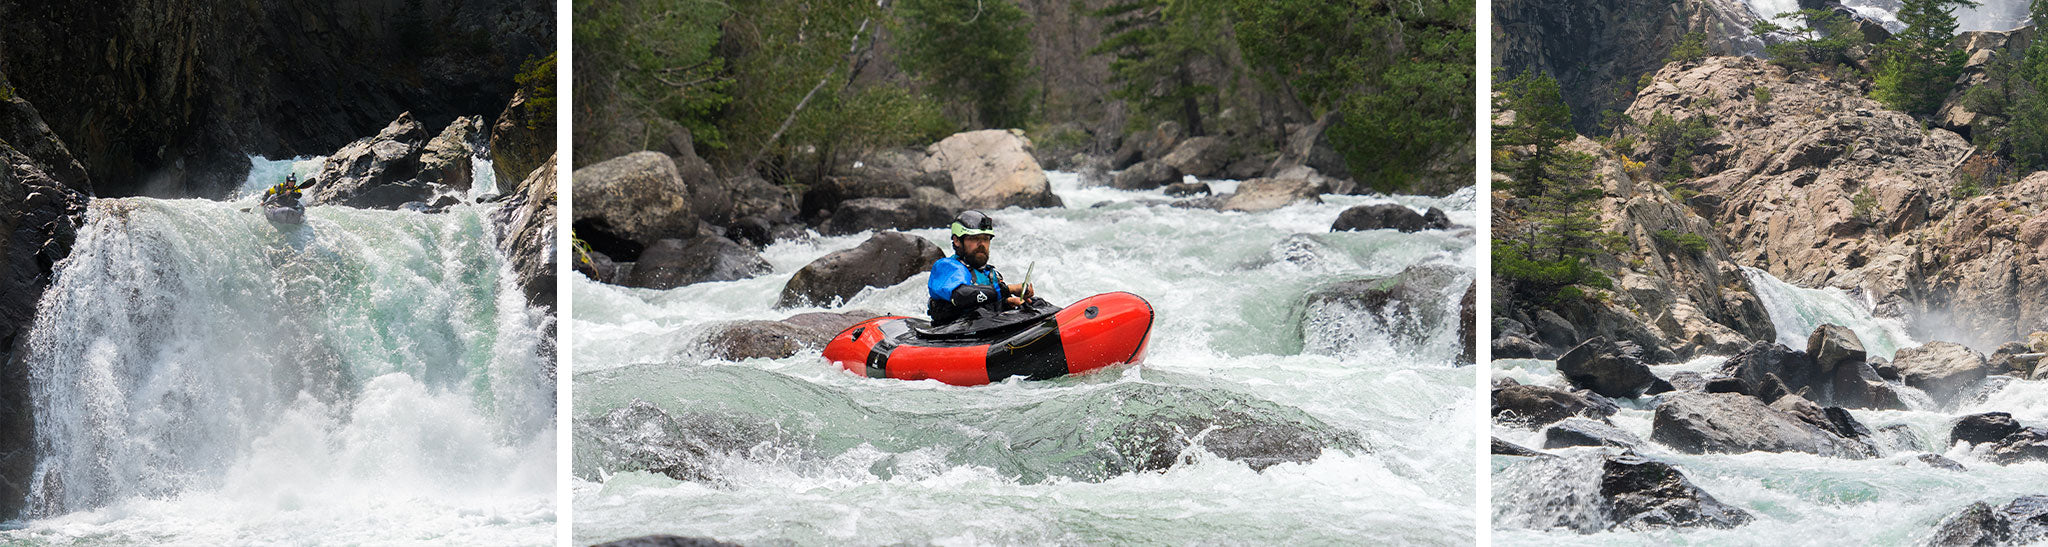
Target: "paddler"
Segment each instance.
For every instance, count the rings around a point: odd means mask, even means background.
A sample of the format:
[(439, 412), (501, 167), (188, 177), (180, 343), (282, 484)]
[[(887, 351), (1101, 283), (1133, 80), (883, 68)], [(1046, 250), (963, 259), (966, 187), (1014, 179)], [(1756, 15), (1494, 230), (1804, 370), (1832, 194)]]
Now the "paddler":
[(933, 326), (948, 324), (970, 316), (974, 310), (983, 310), (990, 314), (1022, 306), (1036, 295), (1030, 284), (1006, 284), (997, 270), (988, 264), (994, 231), (992, 218), (979, 211), (968, 210), (959, 214), (950, 226), (953, 255), (939, 260), (933, 265), (928, 285), (930, 299), (928, 310)]

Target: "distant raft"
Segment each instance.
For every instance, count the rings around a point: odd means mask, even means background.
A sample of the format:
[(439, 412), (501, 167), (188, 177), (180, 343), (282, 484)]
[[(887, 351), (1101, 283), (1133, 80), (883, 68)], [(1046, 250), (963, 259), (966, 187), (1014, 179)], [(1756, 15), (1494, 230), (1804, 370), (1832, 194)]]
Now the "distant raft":
[(1027, 306), (985, 318), (959, 322), (934, 329), (925, 320), (901, 316), (887, 316), (866, 320), (839, 333), (824, 349), (823, 356), (851, 371), (871, 377), (910, 380), (934, 379), (944, 383), (963, 386), (987, 384), (1015, 376), (1041, 380), (1142, 360), (1155, 314), (1148, 302), (1132, 293), (1116, 292), (1087, 297), (1063, 309), (1038, 300)]
[(283, 225), (302, 225), (305, 221), (305, 210), (303, 206), (277, 206), (263, 205), (265, 218), (270, 222)]

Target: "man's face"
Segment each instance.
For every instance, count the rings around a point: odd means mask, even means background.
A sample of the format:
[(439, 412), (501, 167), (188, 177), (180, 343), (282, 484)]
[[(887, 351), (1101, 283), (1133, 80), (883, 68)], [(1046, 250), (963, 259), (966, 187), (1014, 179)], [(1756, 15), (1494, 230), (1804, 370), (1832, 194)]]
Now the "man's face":
[(954, 238), (957, 253), (962, 261), (970, 267), (980, 267), (986, 265), (989, 260), (992, 235), (980, 234)]

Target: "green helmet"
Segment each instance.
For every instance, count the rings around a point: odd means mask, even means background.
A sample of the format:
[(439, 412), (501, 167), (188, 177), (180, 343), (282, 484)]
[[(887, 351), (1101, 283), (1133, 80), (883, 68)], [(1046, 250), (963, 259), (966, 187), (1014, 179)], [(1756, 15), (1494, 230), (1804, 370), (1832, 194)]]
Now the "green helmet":
[(968, 210), (959, 214), (951, 225), (951, 233), (953, 237), (961, 237), (973, 235), (994, 235), (992, 218), (978, 211)]

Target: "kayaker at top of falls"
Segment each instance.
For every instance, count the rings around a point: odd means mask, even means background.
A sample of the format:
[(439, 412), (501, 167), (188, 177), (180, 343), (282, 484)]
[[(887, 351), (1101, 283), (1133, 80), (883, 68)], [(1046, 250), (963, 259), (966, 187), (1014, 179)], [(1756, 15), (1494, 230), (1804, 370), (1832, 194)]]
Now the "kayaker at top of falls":
[(967, 210), (959, 214), (950, 226), (954, 255), (934, 262), (928, 284), (930, 299), (928, 310), (933, 327), (958, 321), (971, 315), (974, 310), (984, 310), (989, 314), (1025, 305), (1036, 293), (1029, 284), (1004, 284), (1000, 273), (988, 264), (994, 231), (992, 218), (979, 211)]
[(273, 186), (266, 190), (262, 203), (266, 206), (297, 207), (301, 206), (302, 188), (297, 183), (296, 174), (288, 174), (284, 181)]

